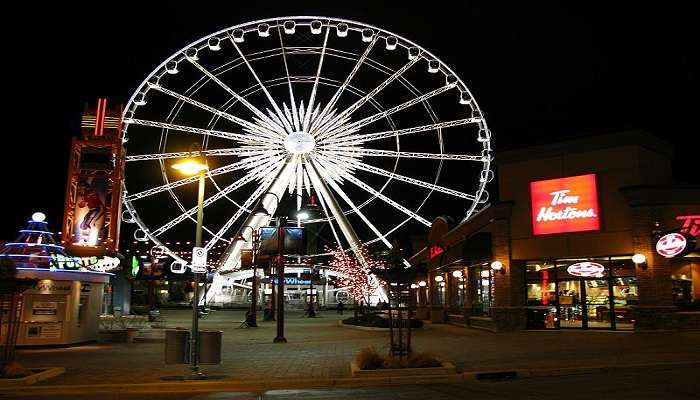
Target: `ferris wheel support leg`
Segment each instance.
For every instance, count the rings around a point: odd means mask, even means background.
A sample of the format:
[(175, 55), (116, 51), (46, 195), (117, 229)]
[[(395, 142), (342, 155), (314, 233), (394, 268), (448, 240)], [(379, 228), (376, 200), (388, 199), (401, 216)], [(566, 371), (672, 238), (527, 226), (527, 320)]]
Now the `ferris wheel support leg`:
[[(223, 270), (233, 269), (239, 263), (241, 256), (241, 252), (246, 244), (250, 244), (252, 237), (252, 232), (262, 226), (269, 224), (271, 216), (275, 214), (279, 200), (283, 195), (295, 171), (297, 160), (297, 156), (289, 158), (284, 166), (261, 197), (261, 204), (270, 215), (266, 216), (256, 216), (251, 213), (246, 219), (237, 232), (235, 237), (241, 234), (246, 241), (241, 241), (233, 240), (222, 256), (221, 263)], [(214, 277), (212, 287), (209, 291), (209, 296), (213, 296), (222, 289), (223, 278), (217, 273)], [(254, 229), (242, 229), (247, 226)], [(269, 195), (271, 192), (274, 196)]]
[[(368, 268), (368, 264), (360, 249), (362, 244), (353, 228), (342, 211), (335, 197), (329, 189), (325, 182), (321, 179), (312, 163), (307, 162), (306, 167), (313, 186), (315, 187), (318, 194), (322, 197), (338, 223), (340, 229), (356, 257), (360, 262), (363, 267)], [(374, 296), (378, 296), (380, 300), (387, 302), (388, 298), (379, 284), (377, 291)], [(374, 275), (370, 275), (370, 279), (376, 282), (377, 280)]]

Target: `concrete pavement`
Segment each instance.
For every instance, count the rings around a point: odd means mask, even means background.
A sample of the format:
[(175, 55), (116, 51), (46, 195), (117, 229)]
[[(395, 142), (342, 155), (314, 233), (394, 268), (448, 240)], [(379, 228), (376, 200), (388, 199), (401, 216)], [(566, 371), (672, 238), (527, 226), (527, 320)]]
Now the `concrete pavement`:
[[(431, 351), (441, 359), (455, 363), (461, 372), (524, 370), (545, 370), (611, 367), (653, 363), (692, 363), (700, 361), (700, 332), (650, 333), (576, 331), (493, 333), (448, 325), (426, 324), (425, 328), (413, 331), (414, 351)], [(236, 383), (268, 381), (286, 382), (293, 387), (303, 387), (318, 382), (350, 377), (350, 361), (357, 351), (368, 346), (374, 346), (381, 352), (388, 350), (388, 333), (348, 329), (338, 326), (335, 312), (323, 312), (315, 319), (303, 318), (301, 313), (289, 312), (286, 326), (287, 344), (274, 344), (275, 323), (261, 321), (258, 328), (237, 329), (244, 315), (243, 311), (215, 311), (199, 322), (202, 330), (224, 330), (223, 364), (203, 367), (208, 374), (223, 376)], [(97, 343), (69, 348), (47, 349), (22, 349), (18, 351), (18, 360), (28, 367), (65, 366), (67, 373), (36, 385), (44, 386), (157, 383), (162, 382), (161, 377), (186, 373), (186, 365), (165, 365), (163, 359), (163, 343)], [(186, 310), (164, 310), (163, 314), (169, 327), (189, 327), (191, 314)]]

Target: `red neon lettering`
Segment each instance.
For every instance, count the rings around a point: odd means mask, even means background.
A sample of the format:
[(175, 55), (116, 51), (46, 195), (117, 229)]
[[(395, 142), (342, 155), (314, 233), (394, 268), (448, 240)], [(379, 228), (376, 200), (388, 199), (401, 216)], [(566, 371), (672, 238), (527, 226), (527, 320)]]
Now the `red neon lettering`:
[(700, 215), (687, 215), (685, 216), (677, 216), (676, 219), (683, 222), (680, 232), (689, 234), (696, 237), (700, 235)]

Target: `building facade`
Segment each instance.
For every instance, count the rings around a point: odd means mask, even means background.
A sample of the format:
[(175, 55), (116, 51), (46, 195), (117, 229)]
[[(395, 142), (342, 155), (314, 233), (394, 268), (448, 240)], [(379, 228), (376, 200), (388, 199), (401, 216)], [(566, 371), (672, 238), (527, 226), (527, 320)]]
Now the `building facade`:
[(460, 225), (447, 227), (444, 219), (432, 225), (428, 246), (411, 257), (414, 264), (427, 263), (429, 274), (417, 289), (418, 302), (434, 322), (453, 322), (497, 331), (523, 329), (568, 329), (658, 330), (700, 328), (700, 252), (694, 247), (700, 230), (700, 188), (672, 186), (671, 164), (672, 150), (668, 143), (642, 132), (624, 132), (502, 153), (497, 156), (499, 200)]

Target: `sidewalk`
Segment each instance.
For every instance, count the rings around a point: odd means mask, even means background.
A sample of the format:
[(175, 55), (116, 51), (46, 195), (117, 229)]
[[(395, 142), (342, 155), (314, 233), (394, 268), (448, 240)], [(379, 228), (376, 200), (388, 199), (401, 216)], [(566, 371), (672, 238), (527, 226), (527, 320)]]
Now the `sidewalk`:
[[(615, 367), (623, 365), (691, 363), (700, 361), (700, 332), (666, 333), (581, 332), (577, 331), (493, 333), (448, 325), (426, 324), (424, 328), (413, 331), (413, 347), (415, 351), (428, 351), (447, 361), (453, 362), (461, 372)], [(199, 322), (201, 330), (224, 330), (222, 364), (202, 367), (207, 374), (225, 376), (238, 382), (272, 380), (305, 382), (311, 386), (314, 382), (350, 377), (350, 361), (359, 349), (373, 345), (381, 352), (388, 350), (388, 332), (363, 331), (344, 328), (337, 324), (339, 318), (334, 311), (321, 312), (316, 319), (303, 318), (300, 312), (288, 312), (285, 333), (288, 344), (274, 344), (275, 322), (260, 321), (258, 328), (236, 329), (244, 318), (244, 311), (215, 311)], [(187, 365), (165, 365), (163, 361), (163, 343), (98, 343), (69, 348), (49, 349), (19, 349), (17, 359), (27, 367), (64, 366), (66, 374), (36, 384), (44, 385), (129, 384), (162, 382), (161, 377), (186, 373)], [(186, 310), (163, 310), (168, 327), (189, 327), (191, 314)]]

